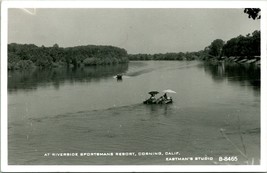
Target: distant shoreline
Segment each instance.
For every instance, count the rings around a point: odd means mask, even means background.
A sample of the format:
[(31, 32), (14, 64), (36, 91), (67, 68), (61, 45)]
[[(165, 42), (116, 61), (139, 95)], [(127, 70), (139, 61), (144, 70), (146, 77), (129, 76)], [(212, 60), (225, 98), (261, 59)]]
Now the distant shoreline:
[(14, 70), (31, 69), (37, 67), (41, 69), (45, 69), (57, 67), (78, 67), (85, 66), (106, 65), (119, 64), (124, 63), (128, 63), (127, 51), (124, 49), (112, 46), (100, 46), (94, 45), (80, 46), (65, 48), (60, 47), (56, 44), (52, 47), (45, 47), (43, 46), (39, 47), (33, 44), (22, 44), (12, 43), (8, 45), (8, 70)]
[(154, 60), (157, 61), (161, 60), (172, 61), (189, 61), (193, 60), (214, 61), (224, 61), (242, 64), (255, 64), (259, 66), (261, 57), (260, 41), (261, 33), (257, 30), (252, 33), (245, 36), (240, 35), (225, 42), (220, 39), (215, 39), (210, 45), (199, 51), (193, 52), (183, 52), (175, 53), (171, 52), (167, 53), (147, 54), (128, 54), (125, 49), (113, 46), (89, 45), (64, 48), (60, 47), (56, 44), (51, 47), (47, 47), (43, 46), (39, 47), (33, 44), (20, 44), (14, 43), (8, 44), (8, 70), (22, 70), (36, 68), (45, 69), (61, 67), (76, 67), (104, 65), (111, 65), (125, 63), (132, 61)]

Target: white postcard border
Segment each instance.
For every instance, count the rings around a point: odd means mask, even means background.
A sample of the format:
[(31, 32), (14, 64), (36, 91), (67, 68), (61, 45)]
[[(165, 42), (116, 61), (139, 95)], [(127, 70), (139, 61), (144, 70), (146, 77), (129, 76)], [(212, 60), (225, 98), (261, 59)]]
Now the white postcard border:
[[(267, 2), (265, 1), (3, 1), (1, 9), (1, 88), (1, 171), (8, 172), (106, 172), (104, 171), (113, 172), (197, 172), (258, 172), (267, 171), (267, 125), (266, 127), (267, 120), (266, 115), (267, 111), (266, 107), (267, 99), (267, 77), (266, 42)], [(7, 56), (8, 22), (8, 9), (11, 8), (248, 8), (246, 7), (255, 8), (261, 8), (261, 87), (261, 165), (233, 165), (221, 166), (217, 165), (207, 166), (185, 165), (160, 165), (154, 166), (148, 165), (136, 166), (128, 165), (126, 166), (122, 165), (106, 166), (108, 165), (100, 166), (88, 166), (72, 165), (64, 166), (60, 165), (44, 166), (45, 165), (36, 166), (8, 165), (8, 155), (7, 114), (7, 108), (8, 104), (7, 95)]]

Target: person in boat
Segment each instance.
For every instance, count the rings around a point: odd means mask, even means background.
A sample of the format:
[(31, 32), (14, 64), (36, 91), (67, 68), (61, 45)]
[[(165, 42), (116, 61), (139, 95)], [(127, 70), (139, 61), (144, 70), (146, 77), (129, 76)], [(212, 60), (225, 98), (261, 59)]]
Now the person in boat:
[(150, 100), (152, 103), (156, 102), (155, 94), (151, 94)]
[(168, 98), (167, 93), (164, 93), (163, 97), (166, 101)]
[(166, 93), (165, 94), (158, 98), (156, 102), (157, 103), (163, 103), (163, 101), (167, 101), (165, 100), (169, 99)]
[(159, 103), (163, 103), (162, 102), (167, 100), (170, 99), (167, 95), (167, 93), (163, 93), (165, 94), (159, 98), (157, 102)]
[(162, 96), (158, 98), (156, 102), (157, 103), (161, 104), (164, 100), (164, 97)]

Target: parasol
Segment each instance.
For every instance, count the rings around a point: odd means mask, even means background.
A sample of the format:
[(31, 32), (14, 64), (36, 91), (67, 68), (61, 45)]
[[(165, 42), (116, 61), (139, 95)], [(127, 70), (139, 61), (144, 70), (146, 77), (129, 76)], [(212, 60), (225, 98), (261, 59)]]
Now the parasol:
[(149, 94), (151, 95), (155, 95), (159, 93), (158, 91), (150, 91)]
[(168, 89), (167, 90), (163, 90), (162, 92), (167, 93), (177, 93), (175, 91)]

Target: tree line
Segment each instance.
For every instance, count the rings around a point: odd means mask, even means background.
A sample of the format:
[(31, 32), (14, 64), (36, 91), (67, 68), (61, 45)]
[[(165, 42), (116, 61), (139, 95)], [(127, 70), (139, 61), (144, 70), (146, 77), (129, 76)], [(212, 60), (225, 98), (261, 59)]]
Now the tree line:
[(202, 51), (201, 59), (203, 59), (218, 58), (216, 59), (231, 57), (231, 56), (236, 57), (245, 57), (249, 58), (257, 56), (260, 56), (261, 52), (261, 40), (260, 42), (261, 35), (260, 31), (256, 30), (251, 34), (247, 34), (246, 36), (240, 35), (227, 41), (226, 43), (221, 39), (217, 39), (215, 40), (208, 46)]
[(216, 39), (212, 41), (210, 45), (206, 47), (202, 50), (194, 52), (188, 52), (184, 53), (182, 52), (176, 53), (154, 54), (134, 54), (128, 55), (130, 61), (131, 60), (194, 60), (199, 59), (203, 60), (214, 59), (218, 59), (230, 57), (232, 56), (237, 57), (245, 57), (252, 58), (250, 57), (260, 56), (260, 31), (256, 30), (251, 34), (248, 34), (245, 36), (240, 35), (225, 42), (221, 39)]
[(124, 49), (112, 46), (100, 46), (94, 45), (80, 46), (64, 48), (60, 47), (56, 44), (51, 47), (47, 47), (43, 46), (39, 47), (33, 44), (22, 44), (12, 43), (8, 45), (8, 70), (25, 69), (29, 69), (34, 67), (43, 68), (59, 67), (61, 66), (74, 67), (96, 65), (106, 65), (124, 63), (128, 63), (127, 51)]
[(204, 60), (213, 59), (218, 59), (230, 57), (241, 57), (252, 58), (256, 56), (260, 56), (261, 50), (260, 51), (261, 46), (260, 41), (261, 35), (260, 31), (256, 30), (251, 34), (247, 34), (246, 36), (240, 35), (225, 42), (221, 39), (216, 39), (208, 46), (204, 48), (204, 50), (193, 52), (186, 52), (158, 54), (127, 54), (126, 50), (121, 48), (110, 46), (100, 46), (92, 45), (64, 48), (60, 47), (56, 44), (51, 47), (45, 47), (43, 46), (39, 47), (33, 44), (18, 44), (14, 43), (8, 44), (8, 70), (21, 69), (29, 69), (33, 67), (46, 68), (65, 66), (70, 67), (74, 67), (96, 65), (108, 65), (113, 64), (126, 63), (130, 60), (191, 60), (200, 59)]
[(199, 52), (190, 52), (182, 53), (184, 52), (181, 52), (177, 53), (169, 53), (161, 54), (163, 53), (155, 54), (128, 54), (129, 60), (193, 60), (197, 59), (200, 55)]

